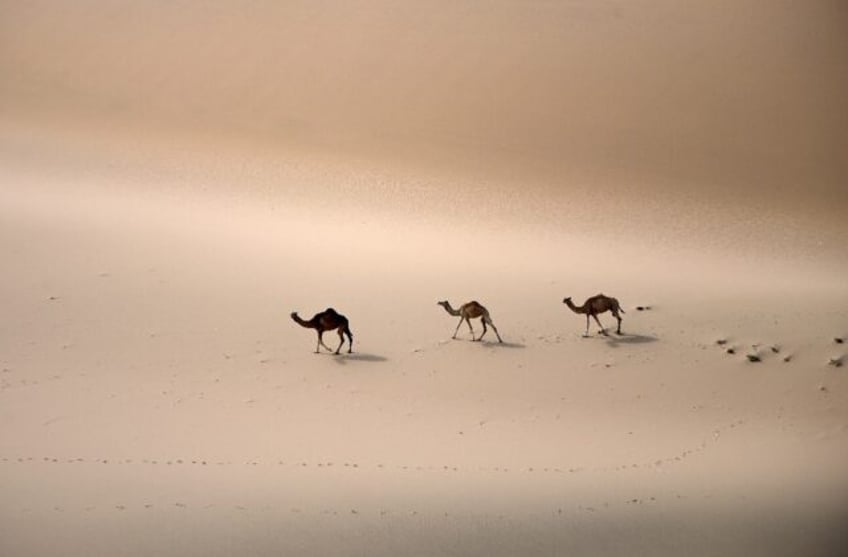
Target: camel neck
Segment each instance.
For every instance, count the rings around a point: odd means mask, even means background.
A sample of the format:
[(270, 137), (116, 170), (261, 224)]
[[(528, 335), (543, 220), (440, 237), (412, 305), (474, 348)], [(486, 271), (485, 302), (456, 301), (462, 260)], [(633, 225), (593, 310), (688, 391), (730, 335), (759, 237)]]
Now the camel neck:
[(313, 327), (313, 323), (304, 320), (296, 314), (293, 314), (292, 317), (295, 322), (304, 327)]
[(460, 311), (453, 308), (450, 304), (446, 302), (447, 303), (441, 305), (450, 315), (456, 316), (460, 316)]
[(575, 305), (574, 304), (571, 300), (566, 300), (566, 305), (573, 311), (577, 313), (584, 313), (585, 310), (585, 306), (581, 306), (579, 307)]

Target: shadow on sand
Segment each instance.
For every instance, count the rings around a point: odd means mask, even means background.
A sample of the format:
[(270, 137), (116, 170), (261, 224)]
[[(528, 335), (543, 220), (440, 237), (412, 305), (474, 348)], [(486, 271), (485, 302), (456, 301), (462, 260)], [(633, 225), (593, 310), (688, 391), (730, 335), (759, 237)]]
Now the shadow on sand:
[(617, 347), (620, 345), (627, 345), (644, 344), (658, 341), (658, 337), (647, 335), (627, 334), (617, 335), (612, 333), (606, 337), (603, 336), (599, 337), (612, 347)]
[(342, 365), (346, 364), (349, 361), (378, 362), (383, 362), (387, 361), (387, 358), (378, 355), (366, 353), (342, 353), (338, 354), (334, 354), (334, 361)]
[(520, 349), (527, 348), (524, 344), (506, 341), (502, 342), (492, 342), (486, 341), (480, 343), (487, 347), (500, 348), (507, 348), (514, 349), (518, 348)]

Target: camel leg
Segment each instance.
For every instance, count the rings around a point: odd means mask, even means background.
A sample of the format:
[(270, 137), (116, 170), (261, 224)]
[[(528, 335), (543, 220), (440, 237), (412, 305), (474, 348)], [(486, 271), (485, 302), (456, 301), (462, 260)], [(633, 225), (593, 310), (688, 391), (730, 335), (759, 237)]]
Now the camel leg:
[(452, 338), (456, 339), (456, 336), (461, 325), (464, 320), (468, 325), (472, 338), (473, 341), (474, 339), (474, 331), (469, 319), (466, 317), (461, 317), (460, 321), (458, 324), (454, 334)]
[(590, 315), (588, 314), (586, 314), (586, 330), (583, 336), (586, 337), (590, 336), (589, 335)]
[(460, 327), (464, 319), (462, 316), (456, 328), (452, 338), (455, 339), (456, 339), (457, 334)]
[(497, 329), (493, 321), (489, 320), (489, 323), (493, 329), (498, 339), (499, 343), (503, 343), (502, 338), (501, 338)]
[(336, 350), (335, 349), (335, 354), (339, 354), (340, 350), (344, 343), (344, 335), (343, 331), (340, 327), (337, 331), (340, 339), (340, 343)]
[(483, 331), (480, 337), (475, 340), (480, 341), (482, 341), (483, 336), (486, 334), (487, 330), (487, 326), (486, 321), (485, 319), (481, 319), (481, 322), (483, 327)]
[(618, 324), (617, 325), (617, 333), (618, 335), (622, 335), (621, 328), (622, 319), (618, 313), (617, 311), (614, 315), (617, 320)]
[(332, 349), (327, 346), (323, 341), (323, 335), (324, 331), (319, 331), (318, 334), (318, 346), (317, 345), (316, 348), (316, 353), (320, 353), (318, 347), (319, 346), (322, 346), (329, 351), (332, 352)]
[(599, 325), (601, 334), (605, 335), (606, 336), (607, 334), (605, 329), (599, 320), (598, 316), (593, 314), (592, 316), (598, 324)]

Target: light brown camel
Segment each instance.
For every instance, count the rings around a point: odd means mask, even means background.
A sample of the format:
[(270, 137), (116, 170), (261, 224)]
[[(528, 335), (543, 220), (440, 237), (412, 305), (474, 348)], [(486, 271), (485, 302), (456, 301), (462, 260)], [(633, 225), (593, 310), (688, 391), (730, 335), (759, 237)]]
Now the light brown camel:
[(598, 295), (588, 298), (582, 306), (575, 306), (570, 297), (566, 297), (563, 301), (573, 312), (580, 314), (586, 314), (587, 325), (584, 336), (588, 336), (589, 324), (589, 318), (592, 316), (601, 328), (600, 333), (607, 336), (606, 330), (598, 319), (598, 315), (610, 310), (613, 315), (618, 321), (617, 334), (621, 335), (621, 325), (622, 319), (618, 312), (625, 313), (616, 298), (609, 297), (599, 293)]
[[(480, 342), (487, 331), (487, 323), (494, 330), (499, 342), (503, 342), (491, 318), (487, 309), (476, 301), (469, 302), (462, 305), (459, 310), (453, 309), (448, 301), (441, 301), (436, 303), (442, 306), (450, 315), (457, 316), (461, 318), (459, 322), (452, 338), (456, 339), (457, 332), (463, 321), (467, 323), (472, 335), (472, 340)], [(480, 317), (483, 327), (483, 332), (480, 337), (475, 339), (473, 328), (469, 319)]]
[(317, 314), (307, 321), (304, 320), (298, 316), (297, 312), (291, 312), (291, 318), (297, 323), (306, 328), (316, 329), (318, 336), (318, 340), (315, 353), (319, 353), (319, 348), (322, 346), (332, 353), (332, 349), (325, 344), (322, 339), (324, 332), (329, 331), (336, 330), (340, 338), (340, 343), (334, 354), (338, 354), (344, 342), (344, 336), (347, 335), (349, 342), (349, 353), (352, 353), (352, 347), (353, 339), (348, 320), (346, 317), (338, 313), (332, 308), (328, 308), (323, 312)]

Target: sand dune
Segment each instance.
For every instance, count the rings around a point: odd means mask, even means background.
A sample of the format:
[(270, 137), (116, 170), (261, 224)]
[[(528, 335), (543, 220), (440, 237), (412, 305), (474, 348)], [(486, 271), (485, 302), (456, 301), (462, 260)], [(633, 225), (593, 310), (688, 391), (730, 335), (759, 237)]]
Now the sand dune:
[[(845, 137), (845, 11), (840, 2), (685, 4), (647, 0), (638, 2), (349, 3), (0, 3), (0, 285), (0, 552), (4, 555), (837, 555), (844, 546), (848, 476), (848, 311)], [(350, 318), (355, 353), (315, 355), (315, 333), (292, 323), (291, 310), (307, 317), (331, 305)], [(622, 300), (624, 335), (582, 337), (586, 319), (561, 304), (566, 295), (580, 301), (600, 291)], [(436, 302), (484, 302), (506, 342), (475, 342)]]
[[(169, 553), (499, 554), (567, 552), (614, 554), (634, 550), (656, 553), (832, 554), (845, 512), (845, 375), (828, 360), (846, 356), (833, 338), (846, 336), (844, 266), (794, 269), (800, 261), (764, 257), (761, 269), (785, 274), (773, 279), (713, 253), (691, 255), (679, 269), (600, 239), (537, 235), (460, 223), (445, 227), (407, 222), (376, 212), (350, 226), (336, 224), (358, 212), (332, 208), (332, 196), (316, 199), (312, 210), (276, 206), (237, 192), (226, 201), (183, 189), (153, 194), (115, 187), (85, 187), (34, 172), (4, 175), (2, 250), (11, 256), (4, 272), (3, 384), (4, 545), (10, 554)], [(351, 356), (314, 355), (314, 335), (287, 319), (291, 309), (308, 315), (331, 304), (350, 317), (357, 349)], [(624, 336), (582, 338), (584, 321), (561, 304), (562, 296), (586, 297), (602, 289), (625, 303)], [(446, 297), (458, 302), (475, 296), (488, 305), (506, 344), (471, 343), (465, 330), (451, 342), (456, 321), (434, 303)]]
[(372, 156), (382, 154), (480, 170), (494, 166), (501, 173), (533, 171), (548, 176), (631, 183), (641, 179), (673, 191), (682, 187), (725, 193), (768, 184), (769, 197), (791, 198), (801, 190), (831, 196), (840, 185), (838, 199), (844, 204), (846, 121), (842, 102), (848, 93), (845, 58), (848, 17), (841, 2), (769, 2), (679, 3), (659, 0), (539, 3), (501, 1), (479, 6), (472, 2), (440, 2), (436, 7), (372, 0), (338, 4), (334, 2), (217, 2), (207, 4), (152, 2), (131, 6), (93, 0), (67, 4), (3, 2), (2, 94), (11, 106), (3, 111), (83, 118), (119, 130), (130, 122), (168, 129), (179, 126), (212, 133), (286, 141)]

